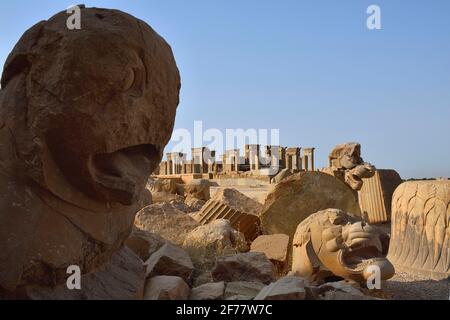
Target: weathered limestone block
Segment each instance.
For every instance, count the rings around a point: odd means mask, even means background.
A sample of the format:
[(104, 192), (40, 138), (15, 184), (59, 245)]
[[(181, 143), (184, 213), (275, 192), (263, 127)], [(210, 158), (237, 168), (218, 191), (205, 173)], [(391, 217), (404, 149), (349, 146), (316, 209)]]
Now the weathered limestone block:
[(312, 281), (325, 280), (330, 277), (337, 276), (363, 283), (372, 275), (371, 266), (378, 266), (381, 272), (380, 276), (382, 280), (390, 279), (395, 273), (394, 266), (385, 258), (389, 244), (388, 236), (383, 232), (352, 216), (340, 210), (334, 209), (329, 209), (315, 213), (299, 224), (293, 240), (293, 254), (292, 273)]
[(444, 279), (450, 276), (450, 181), (445, 179), (440, 181), (422, 181), (406, 182), (400, 185), (394, 193), (392, 203), (392, 213), (391, 240), (388, 257), (398, 270), (417, 275), (428, 277), (437, 280)]
[(274, 187), (274, 190), (268, 194), (261, 216), (261, 223), (264, 234), (285, 234), (292, 238), (299, 223), (315, 212), (331, 208), (335, 208), (358, 215), (360, 214), (360, 210), (356, 195), (345, 183), (327, 174), (316, 172), (300, 172), (282, 181)]
[(167, 243), (152, 255), (150, 257), (145, 263), (147, 269), (146, 274), (151, 277), (160, 275), (177, 276), (188, 282), (190, 281), (194, 271), (194, 267), (190, 258), (186, 251), (169, 243)]
[(125, 245), (129, 248), (143, 260), (143, 261), (147, 261), (150, 256), (161, 248), (167, 241), (158, 235), (142, 230), (134, 228), (131, 234), (125, 241)]
[(69, 290), (65, 283), (54, 288), (39, 286), (29, 286), (25, 288), (25, 296), (15, 298), (23, 298), (35, 300), (139, 300), (143, 297), (145, 281), (145, 268), (142, 260), (129, 249), (125, 247), (118, 252), (114, 254), (109, 262), (97, 269), (81, 277), (81, 290)]
[(209, 224), (197, 227), (187, 235), (183, 244), (183, 248), (188, 252), (196, 267), (200, 269), (208, 269), (214, 266), (215, 261), (217, 256), (248, 251), (248, 246), (242, 233), (233, 229), (229, 221), (222, 219), (213, 221)]
[(210, 195), (210, 184), (208, 180), (202, 179), (194, 179), (190, 181), (184, 186), (184, 195), (186, 198), (189, 197), (195, 198), (200, 200), (207, 201), (211, 198)]
[(153, 193), (163, 192), (171, 194), (179, 194), (178, 183), (178, 181), (174, 179), (157, 179), (149, 183), (150, 191)]
[(187, 197), (184, 202), (190, 209), (191, 212), (196, 212), (201, 210), (206, 203), (204, 200), (202, 200), (192, 197)]
[(391, 202), (394, 191), (403, 181), (397, 172), (393, 170), (383, 170), (377, 169), (374, 176), (370, 178), (364, 178), (362, 187), (360, 191), (358, 191), (358, 196), (362, 214), (364, 220), (372, 224), (389, 222), (391, 217)]
[(368, 296), (367, 296), (354, 286), (343, 281), (336, 282), (329, 282), (322, 285), (318, 287), (318, 299), (321, 300), (376, 300), (378, 299)]
[(224, 296), (225, 288), (225, 282), (221, 281), (223, 282), (219, 282), (207, 283), (192, 289), (191, 291), (190, 300), (222, 300)]
[(81, 12), (83, 29), (79, 33), (67, 28), (67, 14), (65, 10), (46, 21), (41, 21), (25, 32), (7, 59), (1, 79), (0, 106), (0, 290), (14, 291), (18, 286), (35, 285), (55, 286), (66, 281), (66, 267), (76, 264), (85, 272), (93, 270), (109, 260), (122, 244), (130, 230), (148, 177), (158, 166), (165, 146), (171, 137), (177, 106), (179, 102), (180, 77), (170, 46), (146, 23), (120, 11), (82, 7)]
[(255, 300), (304, 300), (306, 296), (305, 285), (310, 284), (304, 279), (299, 277), (293, 276), (286, 276), (271, 284), (262, 289), (254, 299)]
[(269, 260), (276, 266), (278, 272), (284, 271), (287, 265), (288, 259), (288, 255), (290, 247), (290, 241), (289, 236), (282, 234), (276, 234), (272, 235), (262, 235), (260, 236), (252, 242), (250, 252), (260, 252), (264, 253)]
[(193, 218), (186, 213), (179, 210), (176, 203), (159, 203), (148, 206), (137, 213), (134, 224), (137, 228), (148, 232), (157, 234), (169, 241), (177, 245), (182, 245), (187, 235), (199, 225)]
[(218, 257), (214, 269), (212, 270), (212, 274), (214, 281), (225, 281), (229, 282), (236, 281), (243, 281), (256, 282), (269, 283), (274, 279), (275, 273), (275, 269), (273, 265), (263, 253), (255, 252), (246, 252), (248, 253), (243, 253)]
[(261, 209), (261, 204), (234, 189), (226, 188), (218, 191), (202, 208), (202, 210), (192, 217), (201, 224), (207, 224), (218, 219), (225, 219), (229, 220), (234, 228), (244, 234), (245, 238), (249, 241), (253, 240), (260, 234), (260, 220), (258, 216)]
[(190, 292), (190, 288), (182, 278), (174, 276), (157, 276), (147, 280), (145, 289), (144, 300), (187, 300), (189, 296)]
[(292, 170), (286, 168), (282, 170), (274, 177), (273, 177), (271, 181), (271, 184), (276, 184), (287, 178), (293, 174)]

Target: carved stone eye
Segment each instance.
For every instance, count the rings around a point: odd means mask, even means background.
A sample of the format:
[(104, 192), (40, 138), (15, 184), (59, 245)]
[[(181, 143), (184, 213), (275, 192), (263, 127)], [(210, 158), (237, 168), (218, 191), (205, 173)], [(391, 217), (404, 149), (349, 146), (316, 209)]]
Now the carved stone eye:
[(135, 81), (135, 74), (134, 69), (130, 68), (128, 69), (127, 70), (124, 79), (124, 84), (123, 91), (125, 92), (129, 90), (133, 85)]
[(125, 75), (124, 80), (123, 92), (129, 92), (130, 96), (138, 97), (142, 96), (143, 92), (143, 76), (142, 72), (138, 69), (132, 68), (128, 68)]

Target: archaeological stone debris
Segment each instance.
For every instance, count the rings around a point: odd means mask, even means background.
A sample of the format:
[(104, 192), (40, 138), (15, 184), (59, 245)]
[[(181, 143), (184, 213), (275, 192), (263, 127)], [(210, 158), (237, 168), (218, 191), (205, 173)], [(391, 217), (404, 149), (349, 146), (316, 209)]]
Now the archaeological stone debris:
[(391, 278), (394, 274), (394, 267), (386, 258), (389, 242), (389, 238), (384, 232), (373, 227), (359, 219), (337, 209), (327, 209), (313, 214), (299, 224), (293, 240), (293, 252), (292, 273), (313, 280), (322, 280), (328, 277), (337, 276), (359, 282), (364, 282), (373, 274), (368, 267), (379, 266), (381, 273), (381, 279), (385, 280)]
[(267, 234), (285, 234), (292, 238), (294, 234), (298, 224), (317, 211), (333, 208), (339, 209), (356, 215), (360, 215), (360, 210), (356, 195), (345, 183), (327, 174), (319, 172), (300, 172), (289, 177), (278, 183), (268, 195), (261, 213), (261, 223), (263, 232)]
[(392, 211), (391, 242), (388, 257), (398, 270), (407, 271), (408, 273), (426, 276), (435, 279), (445, 279), (450, 277), (450, 181), (445, 179), (440, 181), (413, 181), (403, 183), (395, 190), (392, 201)]
[(1, 77), (0, 107), (0, 291), (13, 291), (22, 286), (33, 285), (53, 286), (65, 282), (67, 266), (78, 264), (85, 273), (107, 262), (120, 247), (130, 231), (148, 177), (159, 164), (165, 146), (171, 137), (177, 106), (179, 101), (180, 77), (170, 46), (146, 23), (120, 11), (82, 7), (83, 29), (74, 33), (66, 27), (67, 15), (65, 11), (35, 25), (25, 32), (8, 57)]
[(402, 182), (400, 175), (395, 170), (383, 169), (377, 169), (373, 177), (362, 179), (363, 183), (362, 187), (358, 192), (358, 198), (361, 210), (361, 216), (368, 222), (374, 224), (386, 223), (390, 221), (391, 217), (391, 207), (392, 197), (395, 190)]
[(220, 190), (203, 206), (201, 210), (192, 217), (201, 224), (206, 224), (218, 219), (225, 219), (229, 220), (234, 228), (244, 234), (245, 238), (252, 242), (259, 234), (260, 230), (260, 220), (259, 215), (262, 206), (254, 200), (249, 198), (235, 189), (230, 188), (226, 188)]
[(363, 185), (363, 178), (371, 178), (375, 173), (375, 166), (363, 161), (361, 157), (361, 145), (358, 143), (352, 142), (335, 146), (329, 155), (329, 167), (322, 170), (322, 171), (333, 175), (345, 181), (352, 189), (357, 191), (361, 189)]

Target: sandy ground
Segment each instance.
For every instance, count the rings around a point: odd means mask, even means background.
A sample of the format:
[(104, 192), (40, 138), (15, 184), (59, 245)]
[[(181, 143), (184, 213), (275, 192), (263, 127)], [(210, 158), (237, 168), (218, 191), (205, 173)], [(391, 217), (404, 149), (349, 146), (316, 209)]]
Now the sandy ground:
[(429, 279), (400, 272), (397, 272), (394, 277), (382, 283), (382, 287), (381, 291), (373, 292), (375, 291), (364, 290), (364, 293), (373, 296), (384, 299), (395, 300), (449, 300), (450, 296), (450, 286), (448, 280), (437, 281), (429, 280)]

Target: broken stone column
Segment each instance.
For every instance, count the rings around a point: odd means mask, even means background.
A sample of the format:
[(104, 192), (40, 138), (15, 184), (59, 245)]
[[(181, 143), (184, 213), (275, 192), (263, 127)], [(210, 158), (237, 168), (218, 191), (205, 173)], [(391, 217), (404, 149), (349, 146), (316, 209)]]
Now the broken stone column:
[(450, 181), (445, 179), (440, 181), (413, 181), (403, 183), (395, 190), (392, 201), (392, 213), (391, 238), (388, 257), (393, 263), (397, 270), (427, 277), (437, 280), (448, 278), (450, 273)]
[(227, 188), (219, 190), (202, 208), (201, 211), (192, 216), (199, 224), (207, 224), (218, 219), (226, 219), (230, 221), (233, 228), (243, 233), (248, 242), (253, 240), (260, 234), (260, 220), (258, 216), (262, 206), (257, 202), (234, 189)]
[(363, 184), (361, 190), (358, 191), (358, 196), (362, 214), (365, 220), (372, 224), (389, 222), (391, 217), (391, 202), (394, 191), (402, 182), (400, 175), (395, 170), (383, 170), (377, 169), (374, 176), (370, 178), (362, 178)]
[(106, 263), (121, 246), (131, 229), (147, 179), (160, 163), (163, 150), (171, 136), (177, 107), (179, 101), (180, 77), (170, 46), (146, 23), (120, 11), (81, 7), (82, 31), (74, 31), (67, 28), (67, 13), (64, 11), (31, 27), (21, 38), (7, 59), (1, 79), (0, 106), (0, 290), (13, 291), (25, 285), (55, 286), (66, 281), (68, 265), (78, 265), (84, 274)]

